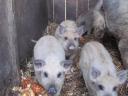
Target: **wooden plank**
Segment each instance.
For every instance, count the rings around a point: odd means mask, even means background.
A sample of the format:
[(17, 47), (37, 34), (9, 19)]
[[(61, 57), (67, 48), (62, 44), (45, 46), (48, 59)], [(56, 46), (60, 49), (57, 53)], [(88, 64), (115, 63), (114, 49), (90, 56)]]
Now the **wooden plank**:
[(12, 5), (12, 0), (1, 0), (0, 5), (0, 79), (1, 77), (0, 82), (0, 96), (10, 96), (10, 92), (11, 92), (10, 88), (15, 85), (19, 83), (19, 78), (18, 67), (17, 63), (18, 64), (17, 44), (16, 35), (14, 20), (14, 17)]
[(34, 44), (31, 41), (31, 39), (35, 39), (36, 40), (42, 36), (42, 32), (45, 28), (48, 22), (47, 13), (47, 8), (46, 1), (44, 0), (1, 0), (0, 3), (0, 78), (1, 76), (0, 83), (0, 96), (13, 96), (11, 93), (11, 88), (15, 85), (19, 84), (20, 80), (19, 72), (19, 68), (18, 64), (23, 60), (23, 61), (27, 58), (33, 55), (33, 48)]
[(15, 0), (14, 4), (15, 6), (15, 13), (16, 23), (16, 27), (18, 43), (19, 58), (20, 62), (22, 62), (27, 58), (28, 58), (33, 55), (33, 46), (36, 45), (32, 42), (31, 41), (32, 39), (37, 40), (42, 36), (42, 33), (45, 28), (46, 27), (48, 23), (48, 19), (47, 10), (46, 0)]

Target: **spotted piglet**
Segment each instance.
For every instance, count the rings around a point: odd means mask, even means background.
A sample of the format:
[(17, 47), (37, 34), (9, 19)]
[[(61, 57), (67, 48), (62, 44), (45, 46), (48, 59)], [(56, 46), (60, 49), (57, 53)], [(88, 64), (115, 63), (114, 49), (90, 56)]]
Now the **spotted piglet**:
[(65, 51), (66, 55), (67, 58), (69, 59), (73, 59), (78, 51), (79, 47), (79, 39), (84, 32), (83, 30), (83, 26), (79, 27), (77, 27), (76, 23), (74, 21), (70, 20), (68, 20), (61, 22), (61, 23), (56, 30), (55, 35), (55, 36), (61, 43)]
[(45, 87), (44, 88), (48, 91), (49, 96), (58, 96), (60, 93), (62, 86), (64, 82), (65, 74), (70, 67), (72, 63), (72, 61), (70, 60), (65, 60), (65, 53), (63, 48), (59, 41), (53, 36), (48, 36), (50, 35), (46, 36), (45, 36), (39, 39), (36, 44), (34, 48), (34, 66), (36, 78), (41, 85)]
[(118, 88), (120, 84), (122, 84), (126, 81), (127, 77), (128, 70), (124, 70), (117, 72), (114, 64), (113, 63), (112, 59), (109, 53), (108, 52), (101, 43), (94, 41), (89, 41), (91, 42), (86, 43), (82, 49), (81, 56), (80, 55), (80, 60), (79, 65), (80, 63), (80, 68), (82, 72), (85, 82), (91, 96), (118, 96), (117, 93)]

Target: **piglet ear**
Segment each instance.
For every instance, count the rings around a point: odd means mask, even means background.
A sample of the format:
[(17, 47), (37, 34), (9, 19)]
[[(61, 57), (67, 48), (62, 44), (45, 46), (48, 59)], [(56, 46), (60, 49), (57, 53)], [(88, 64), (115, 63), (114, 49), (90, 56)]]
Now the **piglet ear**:
[(33, 59), (34, 67), (35, 71), (42, 71), (44, 64), (45, 66), (45, 61), (38, 59), (34, 60)]
[(128, 76), (128, 70), (121, 70), (123, 71), (119, 71), (117, 74), (120, 84), (122, 84), (127, 80)]
[(73, 63), (73, 61), (71, 60), (65, 60), (61, 62), (61, 64), (63, 67), (66, 73), (68, 71)]
[(66, 32), (66, 28), (64, 26), (60, 25), (59, 25), (58, 29), (59, 27), (59, 32), (60, 34), (64, 34)]
[(77, 32), (79, 35), (80, 36), (81, 36), (87, 31), (85, 30), (83, 25), (81, 25), (81, 26), (77, 28)]
[(94, 67), (92, 67), (90, 73), (90, 78), (92, 81), (96, 81), (97, 78), (101, 75), (101, 71)]

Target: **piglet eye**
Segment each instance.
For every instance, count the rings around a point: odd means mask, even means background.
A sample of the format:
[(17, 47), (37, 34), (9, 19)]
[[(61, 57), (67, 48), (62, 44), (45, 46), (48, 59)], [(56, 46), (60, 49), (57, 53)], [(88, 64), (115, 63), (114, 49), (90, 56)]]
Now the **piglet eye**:
[(44, 72), (44, 76), (47, 78), (48, 77), (48, 73), (46, 72)]
[(75, 36), (74, 40), (78, 40), (77, 36), (76, 38)]
[(43, 65), (40, 63), (35, 63), (36, 66), (41, 67)]
[(100, 90), (104, 90), (104, 87), (102, 85), (98, 85), (98, 87)]
[(57, 76), (57, 78), (60, 78), (62, 74), (60, 71)]
[(64, 37), (65, 40), (69, 39), (67, 38), (69, 37)]
[(116, 91), (117, 89), (116, 85), (113, 89), (113, 91)]

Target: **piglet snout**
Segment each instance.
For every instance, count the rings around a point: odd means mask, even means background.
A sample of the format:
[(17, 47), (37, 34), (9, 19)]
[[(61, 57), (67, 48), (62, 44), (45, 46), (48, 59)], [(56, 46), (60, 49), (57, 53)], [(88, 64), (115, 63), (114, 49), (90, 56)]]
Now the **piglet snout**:
[(103, 96), (113, 96), (110, 94), (106, 94)]
[(50, 86), (48, 90), (48, 93), (53, 96), (57, 93), (57, 88), (56, 90), (55, 86)]
[(69, 44), (68, 49), (69, 50), (75, 50), (75, 45), (73, 44)]

